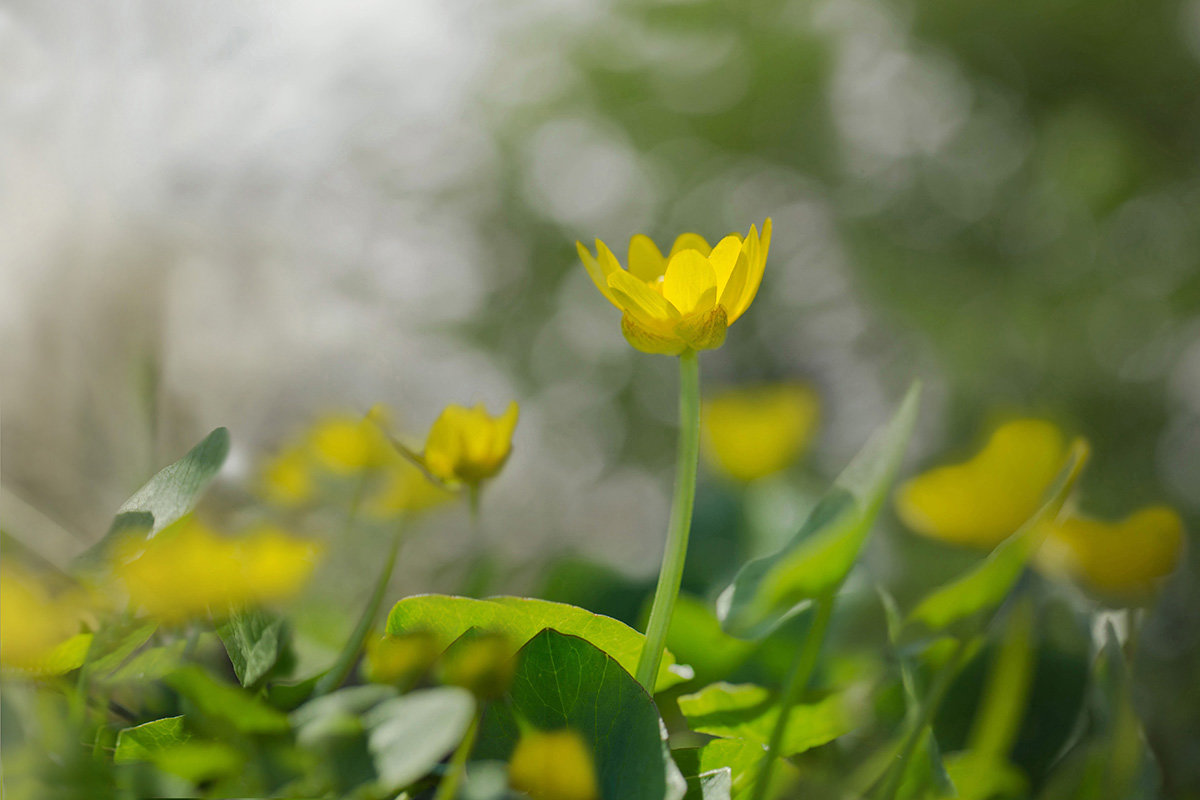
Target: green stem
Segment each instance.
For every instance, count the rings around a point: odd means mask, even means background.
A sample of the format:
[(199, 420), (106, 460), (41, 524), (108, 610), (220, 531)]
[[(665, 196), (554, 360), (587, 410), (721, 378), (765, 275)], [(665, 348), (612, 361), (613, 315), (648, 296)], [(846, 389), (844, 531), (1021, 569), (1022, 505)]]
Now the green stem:
[(345, 681), (358, 657), (373, 625), (392, 575), (402, 539), (402, 528), (398, 525), (393, 533), (388, 555), (367, 604), (362, 613), (355, 628), (332, 667), (323, 675), (314, 688), (314, 696), (321, 696), (337, 688)]
[(776, 759), (781, 747), (792, 708), (806, 689), (813, 673), (831, 616), (834, 603), (832, 593), (817, 599), (815, 615), (793, 666), (780, 701), (779, 715), (770, 735), (768, 749), (760, 764), (751, 800), (763, 800), (767, 794)]
[(700, 396), (698, 354), (689, 349), (679, 356), (680, 372), (680, 429), (674, 492), (665, 551), (642, 651), (637, 670), (637, 680), (652, 696), (673, 609), (680, 589), (694, 503), (699, 441)]
[(448, 766), (448, 771), (444, 779), (440, 782), (434, 800), (454, 800), (458, 793), (458, 787), (465, 772), (467, 761), (474, 746), (482, 715), (482, 709), (473, 719), (461, 742), (455, 752)]
[(919, 709), (918, 713), (888, 774), (879, 796), (885, 800), (894, 800), (900, 788), (907, 765), (923, 736), (960, 666), (967, 649), (965, 642), (959, 641), (949, 659), (936, 676), (924, 701)]

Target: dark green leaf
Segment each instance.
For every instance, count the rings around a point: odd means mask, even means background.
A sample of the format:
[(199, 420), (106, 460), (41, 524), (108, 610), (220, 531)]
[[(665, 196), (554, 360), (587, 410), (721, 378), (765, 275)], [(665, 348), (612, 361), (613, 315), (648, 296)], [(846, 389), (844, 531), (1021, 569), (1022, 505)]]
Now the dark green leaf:
[(260, 610), (250, 610), (231, 615), (217, 630), (239, 681), (244, 686), (250, 686), (258, 682), (276, 665), (286, 641), (285, 620)]
[(796, 535), (779, 552), (747, 563), (718, 600), (718, 615), (726, 631), (743, 638), (762, 638), (814, 599), (833, 592), (845, 578), (858, 557), (899, 466), (916, 419), (920, 390), (919, 384), (913, 384), (891, 422), (872, 437), (824, 495)]

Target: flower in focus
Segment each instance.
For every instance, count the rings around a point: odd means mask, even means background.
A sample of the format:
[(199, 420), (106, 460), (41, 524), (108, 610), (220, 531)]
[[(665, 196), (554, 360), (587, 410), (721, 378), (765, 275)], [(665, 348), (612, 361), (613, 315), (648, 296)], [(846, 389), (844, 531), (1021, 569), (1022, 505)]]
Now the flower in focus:
[(1118, 522), (1108, 522), (1076, 514), (1066, 515), (1048, 526), (1048, 532), (1038, 558), (1039, 566), (1049, 572), (1075, 579), (1104, 596), (1124, 600), (1135, 600), (1149, 596), (1163, 578), (1174, 570), (1182, 555), (1184, 538), (1183, 523), (1178, 513), (1164, 505), (1143, 508)]
[(55, 594), (34, 573), (6, 564), (0, 567), (0, 664), (5, 671), (29, 675), (54, 675), (71, 671), (83, 663), (92, 638), (90, 633), (80, 633), (81, 624), (88, 612), (82, 592), (73, 590)]
[(511, 453), (513, 436), (519, 413), (518, 405), (514, 400), (501, 416), (491, 417), (481, 403), (470, 409), (455, 405), (447, 406), (432, 425), (427, 439), (423, 456), (424, 464), (431, 474), (445, 482), (475, 485), (495, 475), (502, 467)]
[(807, 447), (816, 428), (819, 406), (817, 397), (812, 390), (802, 384), (780, 384), (730, 390), (707, 399), (703, 405), (701, 419), (704, 451), (713, 465), (736, 480), (748, 482), (780, 472), (792, 464)]
[(599, 791), (591, 750), (582, 736), (572, 728), (550, 731), (532, 731), (523, 733), (510, 759), (509, 772), (509, 784), (513, 789), (523, 792), (534, 800), (599, 800)]
[(603, 242), (596, 239), (596, 256), (577, 241), (579, 255), (598, 289), (622, 312), (622, 330), (629, 344), (642, 352), (677, 355), (687, 350), (717, 349), (724, 341), (726, 329), (744, 313), (754, 299), (762, 279), (771, 239), (771, 219), (765, 221), (761, 238), (753, 225), (745, 238), (735, 232), (711, 246), (698, 234), (686, 233), (679, 236), (666, 258), (649, 237), (639, 234), (630, 239), (626, 270)]
[(320, 548), (315, 543), (294, 538), (274, 528), (262, 528), (239, 538), (224, 537), (189, 516), (148, 539), (130, 538), (119, 544), (114, 553), (113, 572), (118, 582), (127, 593), (133, 607), (162, 622), (174, 623), (211, 614), (219, 616), (242, 607), (284, 599), (294, 594), (302, 587), (315, 567)]
[(1067, 444), (1062, 433), (1050, 422), (1023, 418), (1000, 426), (977, 455), (964, 463), (936, 468), (911, 479), (900, 487), (896, 499), (896, 511), (907, 526), (920, 534), (954, 544), (991, 548), (1020, 528), (1041, 506), (1044, 496), (1063, 466), (1067, 453)]

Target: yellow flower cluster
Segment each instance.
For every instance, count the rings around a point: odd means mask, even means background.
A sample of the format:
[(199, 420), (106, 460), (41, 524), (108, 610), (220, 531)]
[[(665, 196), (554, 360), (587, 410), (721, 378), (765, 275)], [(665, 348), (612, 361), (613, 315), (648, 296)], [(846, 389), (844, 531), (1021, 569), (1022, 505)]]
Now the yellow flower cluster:
[(809, 445), (817, 426), (819, 411), (819, 399), (809, 387), (794, 382), (727, 390), (708, 399), (702, 405), (701, 421), (704, 451), (710, 462), (723, 473), (738, 481), (748, 482), (783, 471), (796, 461)]
[[(1068, 446), (1062, 433), (1049, 422), (1024, 418), (1000, 426), (975, 456), (964, 463), (939, 467), (914, 478), (901, 486), (896, 495), (897, 513), (909, 528), (923, 535), (957, 545), (991, 548), (1009, 536), (1035, 514), (1065, 461)], [(1161, 506), (1143, 509), (1118, 522), (1105, 522), (1069, 510), (1047, 525), (1037, 563), (1047, 572), (1076, 580), (1110, 599), (1135, 601), (1151, 593), (1161, 579), (1173, 571), (1181, 558), (1184, 538), (1182, 520), (1174, 510)]]
[(763, 276), (771, 239), (771, 219), (765, 221), (761, 238), (753, 225), (745, 237), (734, 232), (711, 247), (699, 234), (687, 233), (679, 235), (666, 258), (650, 238), (641, 234), (633, 236), (628, 247), (627, 268), (623, 268), (611, 250), (597, 238), (595, 255), (577, 241), (577, 251), (595, 285), (622, 313), (622, 330), (629, 344), (642, 352), (672, 355), (721, 347), (728, 327), (744, 313), (755, 298)]
[(235, 538), (222, 535), (191, 517), (186, 517), (148, 540), (133, 536), (117, 545), (112, 560), (112, 572), (118, 586), (128, 595), (132, 608), (169, 625), (197, 617), (220, 616), (244, 607), (281, 600), (295, 594), (313, 573), (321, 549), (315, 542), (294, 538), (274, 528), (262, 528)]
[(90, 603), (82, 590), (73, 586), (61, 592), (53, 592), (46, 582), (33, 573), (7, 563), (0, 567), (0, 663), (6, 672), (37, 676), (66, 673), (82, 664), (91, 641), (91, 634), (80, 630), (87, 616)]

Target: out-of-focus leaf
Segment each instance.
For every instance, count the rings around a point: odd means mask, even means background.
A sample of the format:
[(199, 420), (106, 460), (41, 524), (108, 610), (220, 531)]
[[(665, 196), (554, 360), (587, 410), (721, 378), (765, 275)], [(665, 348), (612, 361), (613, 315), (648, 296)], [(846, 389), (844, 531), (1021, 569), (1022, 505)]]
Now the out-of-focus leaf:
[(731, 800), (732, 794), (732, 775), (730, 767), (724, 767), (702, 773), (696, 776), (686, 778), (687, 790), (683, 800)]
[[(379, 703), (363, 716), (363, 723), (368, 730), (368, 746), (384, 792), (395, 792), (426, 775), (459, 744), (471, 723), (475, 710), (475, 700), (468, 691), (455, 687), (440, 687), (414, 692)], [(384, 687), (368, 687), (376, 691)]]
[[(681, 696), (678, 700), (679, 707), (694, 731), (723, 737), (744, 739), (766, 745), (780, 713), (775, 695), (763, 687), (749, 684), (734, 685), (718, 682), (694, 694)], [(818, 702), (793, 706), (779, 751), (781, 756), (790, 756), (827, 743), (852, 730), (856, 727), (842, 695), (833, 694)]]
[[(1000, 650), (991, 668), (982, 705), (977, 713), (970, 739), (969, 750), (983, 760), (1005, 763), (1019, 730), (1026, 707), (1033, 671), (1033, 605), (1026, 599), (1016, 608), (1008, 619), (1004, 637)], [(985, 797), (989, 794), (972, 795), (960, 786), (960, 795)]]
[(975, 751), (965, 751), (946, 756), (945, 765), (957, 793), (939, 795), (945, 798), (957, 797), (966, 800), (972, 799), (983, 800), (990, 798), (1011, 798), (1027, 796), (1028, 782), (1023, 773), (1001, 756)]
[(84, 664), (93, 639), (93, 633), (79, 633), (67, 639), (54, 647), (38, 659), (37, 663), (28, 668), (29, 674), (46, 675), (61, 675), (76, 669)]
[(834, 591), (849, 572), (859, 554), (896, 473), (914, 425), (919, 404), (920, 386), (914, 383), (887, 427), (877, 431), (824, 495), (795, 536), (779, 552), (747, 563), (717, 601), (718, 615), (726, 631), (742, 638), (762, 638), (814, 599)]
[(240, 683), (244, 686), (253, 685), (266, 675), (278, 662), (286, 640), (285, 620), (260, 610), (249, 610), (231, 615), (217, 630)]
[(148, 722), (137, 726), (123, 729), (118, 734), (113, 758), (115, 762), (122, 763), (151, 760), (165, 750), (187, 741), (191, 736), (184, 730), (184, 716), (174, 716)]
[[(521, 647), (541, 631), (548, 628), (584, 639), (613, 657), (626, 672), (635, 671), (644, 636), (621, 622), (574, 606), (523, 597), (497, 597), (481, 600), (463, 597), (430, 594), (406, 598), (398, 602), (389, 614), (386, 631), (392, 635), (423, 632), (434, 635), (443, 649), (473, 627), (483, 632), (498, 633), (506, 636), (514, 647)], [(664, 655), (656, 686), (658, 691), (692, 678), (691, 670), (676, 664), (674, 656), (669, 652)]]
[(95, 678), (104, 684), (145, 683), (161, 679), (179, 667), (183, 660), (182, 655), (186, 644), (182, 639), (162, 646), (148, 648), (132, 657), (129, 661), (107, 675), (97, 674)]
[(390, 686), (366, 685), (346, 688), (307, 702), (289, 715), (290, 723), (296, 732), (297, 740), (301, 745), (311, 745), (320, 740), (363, 731), (362, 715), (380, 703), (397, 696), (397, 691)]
[(102, 627), (95, 635), (89, 653), (89, 670), (92, 674), (101, 675), (109, 673), (117, 668), (151, 637), (157, 628), (156, 624), (138, 621), (125, 624), (115, 624)]
[(1085, 442), (1077, 440), (1072, 446), (1063, 469), (1041, 508), (1023, 527), (998, 546), (984, 561), (964, 575), (926, 596), (909, 615), (909, 626), (934, 631), (945, 631), (960, 624), (967, 625), (974, 619), (995, 609), (1003, 600), (1022, 573), (1046, 532), (1043, 523), (1054, 519), (1062, 509), (1087, 459), (1088, 449)]
[(217, 741), (203, 741), (191, 740), (165, 749), (155, 755), (153, 761), (162, 770), (196, 783), (234, 774), (244, 767), (247, 756), (232, 745)]
[[(727, 768), (731, 774), (731, 792), (734, 800), (744, 798), (751, 790), (763, 758), (767, 751), (765, 745), (741, 739), (715, 739), (698, 748), (675, 750), (672, 754), (681, 771), (690, 780), (701, 775)], [(780, 759), (776, 761), (772, 782), (772, 790), (767, 796), (777, 796), (787, 786), (795, 782), (799, 776), (799, 771), (788, 761)]]
[(284, 731), (289, 728), (287, 716), (240, 688), (219, 682), (198, 666), (187, 665), (165, 676), (166, 683), (188, 699), (204, 717), (226, 721), (243, 733), (268, 733)]
[(508, 760), (521, 737), (521, 723), (545, 732), (569, 727), (585, 739), (591, 749), (601, 797), (626, 800), (678, 798), (687, 790), (667, 751), (659, 715), (650, 697), (617, 660), (582, 638), (546, 629), (531, 639), (520, 651), (514, 679), (505, 702), (492, 704), (486, 713), (475, 753), (476, 758)]
[(756, 649), (757, 644), (733, 637), (723, 631), (719, 621), (706, 603), (690, 595), (681, 594), (677, 600), (671, 620), (667, 638), (668, 648), (680, 662), (687, 664), (695, 671), (695, 681), (707, 683), (725, 678), (748, 659)]

